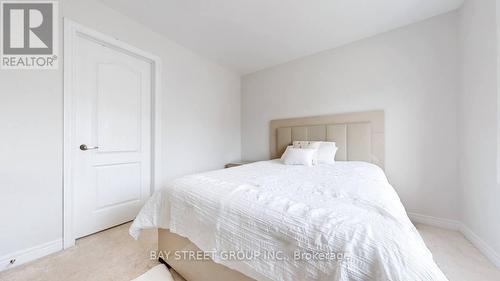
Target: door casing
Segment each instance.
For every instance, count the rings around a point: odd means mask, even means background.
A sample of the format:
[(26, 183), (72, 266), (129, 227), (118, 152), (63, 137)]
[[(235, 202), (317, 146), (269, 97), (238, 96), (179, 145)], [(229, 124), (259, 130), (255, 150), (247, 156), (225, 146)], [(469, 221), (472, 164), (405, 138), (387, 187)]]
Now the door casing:
[(73, 102), (75, 93), (74, 88), (74, 59), (77, 36), (82, 36), (106, 46), (132, 55), (151, 63), (151, 76), (153, 81), (151, 86), (152, 92), (151, 103), (152, 114), (151, 118), (152, 122), (151, 137), (151, 177), (152, 181), (150, 193), (159, 189), (161, 184), (161, 167), (161, 104), (160, 100), (161, 90), (161, 59), (157, 56), (144, 51), (130, 45), (120, 40), (83, 26), (69, 19), (64, 18), (64, 115), (63, 182), (63, 243), (62, 247), (65, 249), (75, 245), (74, 226), (74, 211), (72, 175), (71, 169), (72, 165), (71, 148), (76, 144), (72, 137), (72, 130), (74, 122)]

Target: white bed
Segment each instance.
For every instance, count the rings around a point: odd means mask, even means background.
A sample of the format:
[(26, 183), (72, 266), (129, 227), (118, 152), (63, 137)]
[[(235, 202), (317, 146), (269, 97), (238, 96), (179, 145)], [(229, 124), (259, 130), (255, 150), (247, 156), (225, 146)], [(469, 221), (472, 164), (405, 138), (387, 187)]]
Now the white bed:
[[(287, 280), (447, 280), (434, 262), (432, 256), (415, 228), (411, 223), (395, 191), (388, 182), (382, 169), (373, 164), (353, 161), (349, 162), (340, 161), (332, 165), (318, 165), (313, 167), (284, 165), (278, 160), (259, 162), (238, 167), (187, 176), (177, 179), (153, 196), (144, 207), (130, 228), (131, 235), (137, 237), (143, 228), (163, 228), (187, 238), (203, 251), (214, 253), (213, 260), (254, 279)], [(225, 259), (230, 251), (239, 251), (252, 258), (237, 261)], [(324, 253), (322, 257), (306, 259), (306, 254)]]
[[(167, 262), (190, 281), (207, 280), (229, 281), (268, 280), (446, 280), (417, 231), (410, 221), (395, 191), (382, 171), (385, 164), (385, 131), (383, 110), (276, 120), (270, 121), (270, 158), (277, 158), (294, 141), (334, 141), (338, 149), (334, 165), (298, 166), (283, 165), (279, 160), (266, 161), (179, 178), (154, 195), (144, 207), (130, 229), (131, 236), (137, 237), (143, 228), (159, 228), (159, 249), (172, 251), (181, 250), (201, 250), (212, 254), (215, 262), (177, 260), (170, 257)], [(244, 260), (227, 259), (228, 253), (245, 253)]]

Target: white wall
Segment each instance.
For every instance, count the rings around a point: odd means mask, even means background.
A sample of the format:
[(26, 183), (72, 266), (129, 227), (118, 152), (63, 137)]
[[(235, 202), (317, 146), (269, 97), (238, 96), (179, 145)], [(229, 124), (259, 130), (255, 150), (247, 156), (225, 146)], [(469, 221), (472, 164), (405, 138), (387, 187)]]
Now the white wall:
[(398, 192), (408, 211), (443, 218), (457, 219), (459, 215), (458, 204), (457, 110), (458, 82), (458, 17), (456, 12), (437, 17), (393, 31), (248, 75), (242, 78), (242, 158), (250, 160), (265, 159), (269, 158), (268, 133), (269, 121), (273, 119), (380, 109), (384, 109), (386, 114), (386, 172), (390, 181)]
[[(461, 65), (461, 89), (459, 102), (460, 178), (462, 193), (461, 203), (462, 207), (462, 220), (465, 225), (496, 252), (500, 254), (500, 221), (499, 217), (500, 195), (500, 187), (497, 180), (497, 139), (498, 109), (497, 105), (498, 79), (498, 61), (497, 57), (498, 51), (497, 37), (496, 0), (473, 1), (467, 0), (460, 11), (460, 27)], [(496, 257), (500, 263), (500, 256)]]
[[(176, 176), (197, 171), (218, 168), (227, 162), (240, 158), (240, 79), (237, 74), (206, 60), (99, 3), (87, 0), (61, 1), (62, 15), (91, 28), (113, 36), (146, 51), (160, 56), (163, 64), (162, 87), (163, 129), (163, 180), (166, 181)], [(0, 70), (0, 220), (2, 224), (0, 235), (0, 258), (10, 253), (60, 239), (62, 235), (62, 182), (63, 118), (62, 61), (58, 71)]]

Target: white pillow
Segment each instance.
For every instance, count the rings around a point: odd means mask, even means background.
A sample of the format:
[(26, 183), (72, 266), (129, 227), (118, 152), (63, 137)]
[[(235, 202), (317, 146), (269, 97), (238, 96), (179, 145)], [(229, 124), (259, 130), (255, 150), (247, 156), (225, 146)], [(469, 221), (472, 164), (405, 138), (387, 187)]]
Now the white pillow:
[(304, 148), (317, 149), (317, 153), (314, 157), (313, 162), (314, 165), (319, 164), (335, 164), (335, 156), (337, 151), (336, 142), (310, 141), (293, 141), (293, 148)]
[(293, 147), (296, 148), (307, 148), (318, 149), (321, 143), (321, 141), (293, 141)]
[(335, 156), (338, 149), (336, 146), (335, 142), (321, 142), (321, 143), (318, 149), (317, 156), (317, 160), (319, 164), (334, 164), (335, 162)]
[[(293, 141), (293, 148), (301, 148), (314, 149), (318, 150), (320, 146), (321, 142), (317, 141)], [(315, 153), (313, 157), (313, 165), (317, 165), (318, 164), (317, 153)]]
[(286, 150), (283, 154), (281, 158), (281, 159), (285, 165), (298, 165), (313, 166), (313, 160), (317, 151), (316, 149), (302, 148), (293, 148), (293, 146), (288, 146)]

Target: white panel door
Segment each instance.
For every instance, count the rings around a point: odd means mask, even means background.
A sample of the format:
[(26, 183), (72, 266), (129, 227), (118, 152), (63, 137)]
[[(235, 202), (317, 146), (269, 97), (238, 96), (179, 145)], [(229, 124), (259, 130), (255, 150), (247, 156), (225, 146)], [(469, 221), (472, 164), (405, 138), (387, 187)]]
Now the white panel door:
[(150, 63), (123, 51), (99, 43), (78, 35), (76, 41), (74, 71), (75, 90), (73, 139), (74, 143), (72, 150), (73, 164), (72, 168), (74, 192), (74, 231), (77, 238), (132, 220), (150, 194), (151, 186), (151, 112), (152, 80)]

